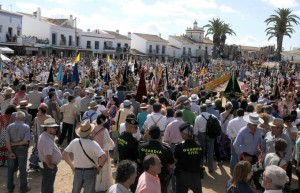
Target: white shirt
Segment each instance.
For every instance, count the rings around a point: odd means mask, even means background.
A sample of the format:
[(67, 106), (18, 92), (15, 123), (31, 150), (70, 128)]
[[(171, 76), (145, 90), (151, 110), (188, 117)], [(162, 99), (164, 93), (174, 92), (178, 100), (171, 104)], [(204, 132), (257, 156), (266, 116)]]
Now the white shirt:
[(150, 113), (152, 114), (148, 114), (146, 120), (144, 124), (144, 128), (148, 130), (150, 127), (151, 126), (155, 124), (154, 121), (155, 121), (157, 125), (160, 129), (160, 131), (164, 132), (167, 125), (167, 117), (162, 115), (161, 113)]
[(207, 124), (206, 118), (207, 120), (210, 114), (207, 112), (203, 112), (197, 116), (195, 120), (194, 129), (194, 134), (197, 135), (198, 135), (199, 132), (203, 132), (202, 133), (206, 132), (206, 122)]
[[(90, 168), (95, 166), (93, 162), (85, 155), (81, 147), (79, 142), (79, 138), (75, 138), (77, 139), (72, 140), (70, 144), (66, 147), (65, 151), (69, 153), (71, 153), (71, 151), (74, 155), (74, 167), (77, 168)], [(98, 164), (98, 158), (105, 154), (105, 153), (97, 142), (93, 140), (88, 139), (84, 139), (80, 138), (81, 143), (83, 148), (92, 160), (93, 159), (96, 164)]]
[(79, 97), (78, 95), (75, 99), (75, 104), (80, 111), (81, 108), (80, 103), (81, 99), (80, 95)]
[(241, 128), (245, 127), (247, 124), (247, 122), (242, 118), (244, 117), (237, 117), (229, 121), (227, 128), (227, 134), (230, 139), (234, 139), (238, 136), (237, 135)]

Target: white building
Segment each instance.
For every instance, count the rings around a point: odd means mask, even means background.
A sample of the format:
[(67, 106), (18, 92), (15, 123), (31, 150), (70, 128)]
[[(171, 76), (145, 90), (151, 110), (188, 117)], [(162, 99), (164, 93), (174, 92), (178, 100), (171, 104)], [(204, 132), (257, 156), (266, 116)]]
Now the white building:
[(142, 53), (149, 58), (153, 59), (154, 60), (156, 59), (163, 60), (167, 59), (166, 48), (169, 42), (166, 40), (157, 35), (148, 34), (134, 33), (133, 33), (131, 37), (132, 41), (131, 42), (131, 48), (138, 51)]
[(20, 53), (18, 51), (21, 45), (20, 37), (22, 36), (22, 27), (23, 29), (22, 22), (22, 15), (15, 13), (10, 12), (2, 9), (2, 7), (0, 4), (0, 45), (5, 46), (7, 46), (16, 51), (16, 54)]
[(169, 36), (169, 44), (174, 46), (180, 49), (180, 53), (179, 53), (174, 57), (179, 58), (189, 58), (196, 57), (196, 52), (198, 48), (199, 45), (193, 41), (188, 38), (184, 36)]
[(75, 21), (72, 15), (67, 19), (57, 19), (42, 17), (40, 8), (38, 8), (37, 11), (32, 14), (22, 13), (23, 17), (23, 36), (23, 43), (25, 46), (26, 54), (31, 54), (48, 55), (53, 54), (59, 56), (71, 56), (75, 55), (76, 43), (75, 34), (80, 32), (81, 30), (75, 28)]
[[(115, 48), (115, 56), (112, 58), (119, 59), (127, 59), (130, 53), (131, 43), (131, 32), (128, 32), (128, 35), (126, 36), (119, 33), (119, 30), (116, 30), (116, 32), (113, 31), (103, 30), (107, 33), (113, 36), (114, 36), (115, 40), (112, 44), (113, 44), (113, 48)], [(104, 45), (104, 50), (102, 51), (106, 51), (106, 50)]]
[(193, 23), (193, 27), (188, 27), (185, 34), (180, 36), (169, 36), (169, 45), (175, 46), (176, 47), (180, 49), (180, 53), (175, 56), (177, 58), (188, 59), (192, 59), (196, 62), (200, 56), (202, 58), (206, 55), (204, 54), (211, 55), (213, 47), (213, 41), (207, 38), (204, 38), (204, 29), (199, 27), (198, 26), (197, 22), (196, 21)]

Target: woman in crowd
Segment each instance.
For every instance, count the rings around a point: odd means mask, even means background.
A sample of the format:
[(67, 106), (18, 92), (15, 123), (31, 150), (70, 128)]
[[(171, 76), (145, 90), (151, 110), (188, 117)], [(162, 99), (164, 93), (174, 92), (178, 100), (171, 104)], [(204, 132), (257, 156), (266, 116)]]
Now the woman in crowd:
[(43, 125), (45, 120), (49, 118), (51, 118), (51, 116), (46, 113), (48, 108), (47, 104), (43, 103), (41, 103), (38, 108), (38, 110), (37, 115), (33, 121), (33, 126), (32, 130), (34, 135), (34, 140), (35, 144), (32, 150), (32, 153), (29, 159), (29, 165), (30, 169), (37, 170), (39, 169), (38, 162), (39, 162), (39, 158), (38, 154), (37, 145), (38, 139), (40, 135), (43, 131), (43, 128), (40, 126)]
[(0, 115), (0, 151), (0, 166), (7, 166), (7, 162), (8, 150), (6, 146), (6, 132), (7, 134), (6, 128), (7, 126), (10, 122), (10, 118), (12, 113), (17, 111), (16, 107), (13, 105), (8, 105), (6, 109), (4, 114)]
[(106, 107), (108, 110), (110, 122), (110, 125), (114, 125), (115, 124), (114, 119), (118, 110), (119, 106), (119, 104), (117, 96), (113, 95), (115, 96), (112, 96), (112, 97), (107, 105), (107, 107)]
[(227, 193), (254, 193), (254, 192), (251, 188), (248, 182), (251, 178), (253, 174), (252, 169), (252, 167), (250, 163), (246, 161), (240, 161), (235, 167), (232, 178), (230, 181), (230, 185), (228, 189), (227, 188)]
[(111, 139), (107, 130), (104, 126), (104, 124), (108, 121), (106, 116), (104, 114), (100, 114), (97, 118), (96, 122), (97, 124), (91, 135), (94, 141), (95, 140), (105, 152), (107, 157), (108, 162), (107, 160), (105, 163), (97, 176), (96, 181), (95, 191), (97, 192), (101, 191), (105, 191), (109, 189), (109, 188), (113, 183), (112, 173), (111, 169), (110, 156), (109, 151), (113, 149), (114, 147), (114, 143), (112, 139)]

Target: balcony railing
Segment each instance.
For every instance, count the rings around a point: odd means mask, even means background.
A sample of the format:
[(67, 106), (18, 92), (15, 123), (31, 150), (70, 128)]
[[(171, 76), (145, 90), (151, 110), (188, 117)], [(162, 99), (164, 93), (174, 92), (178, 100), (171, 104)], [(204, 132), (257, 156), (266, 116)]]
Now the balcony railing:
[(115, 48), (111, 46), (104, 46), (103, 49), (106, 50), (115, 50)]
[(116, 47), (116, 52), (119, 53), (123, 52), (126, 53), (130, 51), (130, 47)]

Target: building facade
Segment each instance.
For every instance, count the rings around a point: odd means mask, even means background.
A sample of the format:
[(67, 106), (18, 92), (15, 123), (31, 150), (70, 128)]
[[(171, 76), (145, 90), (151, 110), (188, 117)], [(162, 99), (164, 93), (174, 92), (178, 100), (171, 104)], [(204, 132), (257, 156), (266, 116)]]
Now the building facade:
[(10, 12), (2, 9), (2, 7), (0, 4), (0, 45), (3, 46), (7, 46), (11, 48), (17, 52), (14, 53), (18, 54), (18, 51), (22, 45), (21, 39), (23, 31), (22, 20), (22, 15), (17, 13)]

